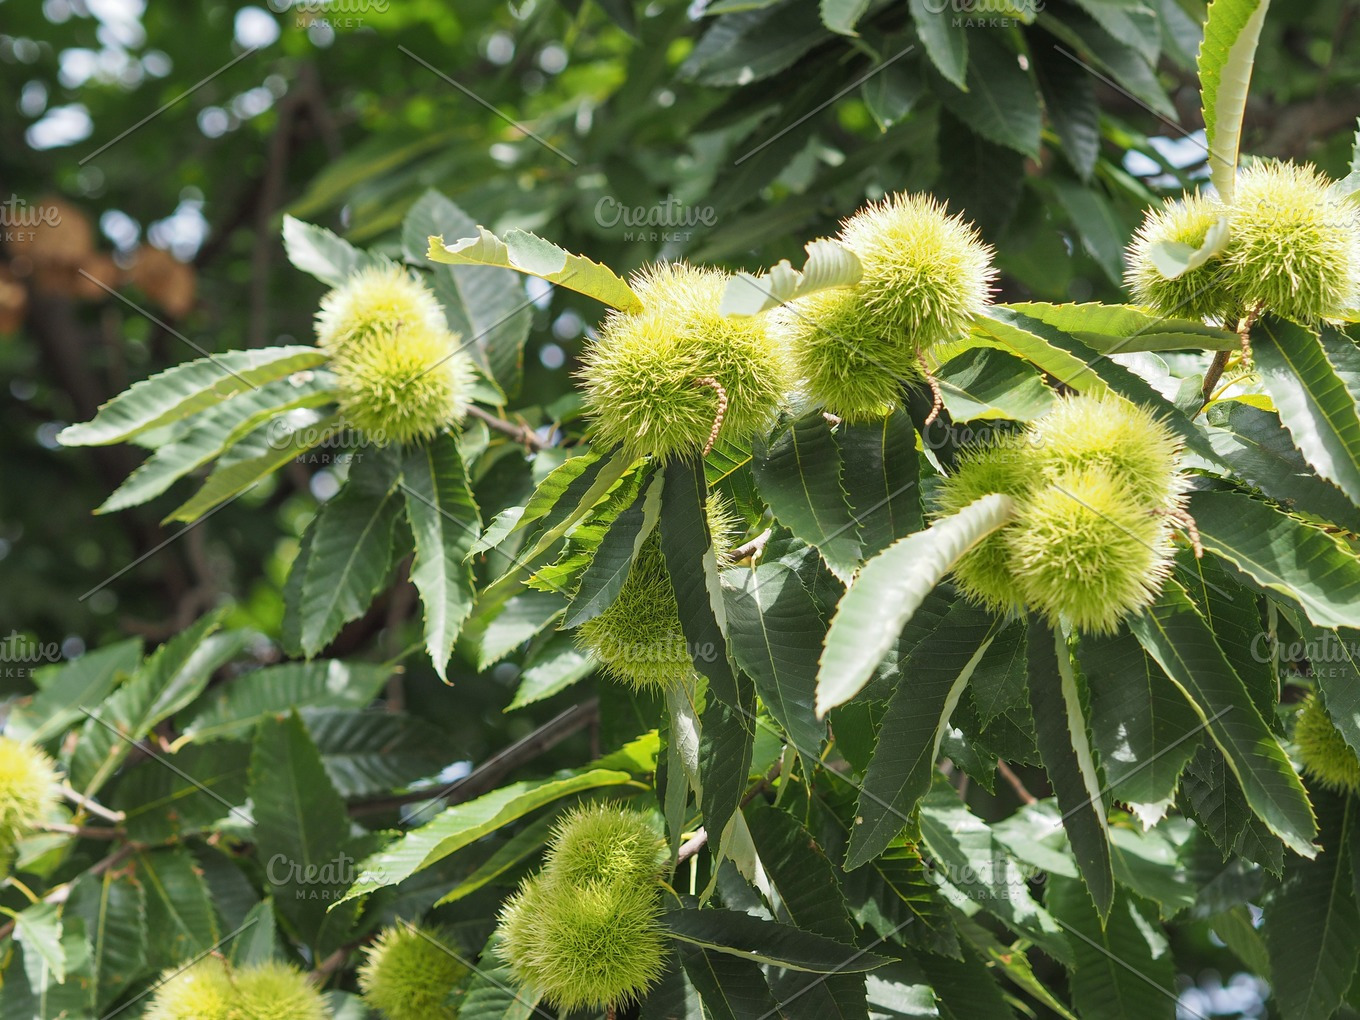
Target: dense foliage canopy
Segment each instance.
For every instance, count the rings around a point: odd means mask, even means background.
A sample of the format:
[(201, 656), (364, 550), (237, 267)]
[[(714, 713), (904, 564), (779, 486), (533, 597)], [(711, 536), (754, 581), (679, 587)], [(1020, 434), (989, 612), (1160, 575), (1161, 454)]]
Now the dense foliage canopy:
[(909, 0), (717, 0), (707, 3), (270, 0), (268, 6), (5, 0), (0, 59), (5, 88), (0, 318), (7, 484), (0, 488), (4, 710), (0, 764), (0, 1017), (297, 1018), (718, 1018), (1347, 1016), (1360, 1011), (1360, 503), (1360, 81), (1352, 0)]

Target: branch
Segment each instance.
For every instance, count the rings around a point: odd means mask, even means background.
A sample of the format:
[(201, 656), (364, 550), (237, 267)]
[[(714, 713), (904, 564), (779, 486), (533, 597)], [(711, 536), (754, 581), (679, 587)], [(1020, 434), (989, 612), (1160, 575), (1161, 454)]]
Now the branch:
[(491, 757), (466, 776), (441, 790), (427, 788), (389, 797), (356, 803), (349, 808), (351, 815), (363, 815), (389, 810), (410, 803), (444, 798), (451, 804), (462, 803), (496, 788), (507, 775), (595, 722), (598, 716), (598, 699), (592, 699), (567, 709), (532, 732)]
[(93, 815), (115, 823), (122, 823), (126, 817), (124, 812), (106, 808), (89, 798), (79, 793), (68, 783), (62, 783), (61, 792), (66, 799), (76, 804)]
[(1022, 780), (1013, 772), (1005, 761), (998, 759), (997, 766), (998, 772), (1013, 789), (1023, 804), (1028, 805), (1036, 803), (1038, 798), (1028, 791)]
[(508, 435), (532, 451), (537, 451), (553, 445), (543, 440), (532, 428), (524, 424), (517, 424), (492, 414), (474, 405), (469, 405), (467, 415), (483, 422), (493, 429)]

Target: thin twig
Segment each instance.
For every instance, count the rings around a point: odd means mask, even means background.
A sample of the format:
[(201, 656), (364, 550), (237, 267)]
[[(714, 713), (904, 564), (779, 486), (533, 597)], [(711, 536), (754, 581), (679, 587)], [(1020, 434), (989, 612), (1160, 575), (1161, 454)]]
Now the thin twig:
[(467, 412), (469, 416), (484, 422), (488, 427), (508, 435), (532, 451), (541, 450), (551, 445), (540, 437), (535, 430), (525, 424), (517, 424), (501, 418), (474, 405), (470, 405)]
[(677, 863), (683, 863), (695, 855), (706, 845), (708, 837), (705, 828), (700, 827), (696, 833), (679, 848), (677, 856)]
[(106, 808), (81, 794), (67, 783), (62, 783), (61, 792), (66, 799), (76, 804), (91, 814), (111, 822), (118, 823), (125, 821), (126, 816), (124, 812)]
[(34, 826), (35, 831), (77, 836), (83, 838), (112, 840), (123, 837), (126, 832), (120, 827), (91, 827), (62, 823), (40, 823)]
[(1021, 779), (1015, 774), (1004, 760), (998, 759), (997, 766), (998, 772), (1013, 789), (1023, 804), (1031, 805), (1037, 802), (1037, 798), (1027, 789)]
[(763, 549), (771, 536), (773, 530), (767, 529), (730, 552), (728, 558), (733, 563), (758, 555)]

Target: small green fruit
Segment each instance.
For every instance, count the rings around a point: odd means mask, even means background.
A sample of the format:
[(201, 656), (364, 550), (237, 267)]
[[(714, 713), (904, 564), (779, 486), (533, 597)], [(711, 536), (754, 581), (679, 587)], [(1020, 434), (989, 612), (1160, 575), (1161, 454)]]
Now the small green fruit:
[(661, 909), (659, 887), (654, 883), (560, 880), (548, 870), (526, 881), (502, 910), (500, 951), (518, 982), (540, 993), (553, 1006), (562, 1011), (624, 1006), (641, 998), (665, 970), (666, 941), (659, 920)]
[(1167, 519), (1134, 495), (1128, 482), (1107, 468), (1095, 466), (1061, 475), (1038, 488), (1020, 504), (1014, 523), (1005, 531), (1017, 582), (1028, 607), (1043, 614), (1053, 626), (1063, 624), (1087, 631), (1112, 632), (1124, 617), (1152, 603), (1171, 567), (1173, 551)]
[(768, 333), (766, 316), (728, 317), (719, 311), (728, 276), (720, 271), (677, 263), (659, 264), (635, 276), (631, 282), (643, 306), (639, 312), (610, 311), (597, 337), (586, 350), (580, 375), (599, 440), (608, 445), (618, 444), (634, 456), (652, 455), (663, 460), (694, 455), (704, 451), (723, 404), (720, 438), (743, 442), (768, 428), (777, 416), (790, 385), (787, 357), (782, 345)]
[(373, 442), (384, 445), (390, 442), (405, 443), (433, 436), (441, 430), (459, 424), (466, 415), (474, 373), (469, 357), (458, 349), (457, 338), (442, 327), (434, 330), (425, 323), (401, 321), (375, 326), (332, 362), (341, 393), (340, 407), (343, 418)]
[(1315, 696), (1309, 696), (1295, 716), (1294, 742), (1304, 773), (1323, 786), (1340, 793), (1360, 793), (1360, 759), (1333, 724), (1321, 701)]
[(249, 966), (237, 971), (235, 977), (235, 1002), (229, 1017), (233, 1020), (330, 1020), (331, 1013), (323, 997), (303, 972), (288, 964), (275, 961), (270, 961)]
[(917, 350), (955, 339), (967, 332), (970, 320), (986, 306), (996, 272), (991, 263), (995, 251), (983, 242), (975, 227), (959, 216), (948, 216), (944, 206), (928, 195), (893, 194), (861, 210), (844, 223), (839, 239), (860, 258), (864, 274), (856, 290), (883, 332), (906, 336)]
[[(950, 516), (985, 495), (998, 492), (1016, 498), (1024, 496), (1033, 480), (1033, 464), (1027, 459), (1024, 437), (1012, 434), (970, 450), (959, 456), (954, 473), (945, 478), (938, 497), (942, 513)], [(955, 580), (966, 597), (996, 613), (1018, 613), (1024, 609), (1023, 596), (1014, 575), (1006, 527), (988, 535), (969, 550), (954, 567)]]
[(1186, 194), (1181, 199), (1166, 202), (1161, 208), (1149, 209), (1127, 252), (1125, 280), (1136, 301), (1163, 316), (1198, 319), (1216, 318), (1235, 325), (1240, 306), (1228, 288), (1230, 272), (1223, 262), (1221, 252), (1202, 265), (1184, 272), (1174, 279), (1167, 279), (1154, 263), (1151, 253), (1160, 244), (1187, 245), (1194, 249), (1202, 248), (1209, 232), (1228, 211), (1216, 197)]
[(144, 1015), (145, 1020), (235, 1020), (232, 1008), (236, 995), (226, 963), (220, 957), (208, 956), (183, 969), (166, 971), (160, 984), (156, 987), (149, 1006)]
[(575, 883), (599, 880), (639, 883), (654, 882), (660, 872), (665, 856), (665, 841), (653, 828), (649, 816), (608, 803), (598, 803), (575, 808), (563, 816), (554, 828), (548, 851), (547, 868), (557, 880)]
[(818, 291), (770, 311), (771, 330), (786, 343), (808, 398), (834, 415), (851, 422), (881, 419), (899, 402), (903, 383), (922, 377), (914, 349), (901, 334), (885, 331), (875, 314), (865, 305), (860, 289), (844, 287)]
[(368, 344), (376, 332), (387, 333), (401, 324), (416, 327), (427, 333), (448, 331), (443, 310), (434, 295), (408, 271), (398, 266), (367, 268), (353, 275), (340, 287), (333, 289), (323, 297), (315, 322), (317, 344), (332, 357), (341, 357), (355, 347)]
[(1035, 462), (1050, 479), (1091, 468), (1105, 468), (1136, 502), (1171, 509), (1178, 505), (1181, 480), (1177, 467), (1182, 441), (1148, 409), (1109, 392), (1102, 395), (1083, 394), (1058, 401), (1052, 410), (1028, 427), (1026, 445), (1035, 452)]
[(864, 274), (856, 286), (815, 292), (773, 312), (770, 322), (792, 352), (798, 376), (809, 397), (837, 416), (851, 421), (880, 417), (898, 402), (903, 382), (921, 378), (920, 353), (934, 344), (953, 340), (967, 332), (970, 320), (986, 306), (996, 272), (992, 265), (993, 250), (981, 240), (975, 228), (959, 216), (949, 217), (944, 207), (930, 196), (895, 194), (866, 207), (844, 222), (838, 240), (859, 257)]
[(1277, 162), (1261, 162), (1242, 169), (1237, 180), (1232, 232), (1223, 258), (1233, 271), (1232, 286), (1242, 308), (1262, 307), (1278, 315), (1306, 324), (1339, 316), (1356, 305), (1360, 295), (1360, 210), (1343, 194), (1332, 189), (1328, 179), (1309, 166)]
[[(604, 611), (580, 625), (576, 639), (599, 660), (606, 676), (635, 688), (663, 691), (677, 687), (695, 675), (693, 652), (684, 635), (674, 590), (661, 547), (659, 527), (644, 541), (617, 596)], [(730, 512), (722, 500), (712, 495), (707, 506), (708, 522), (719, 566), (723, 565), (728, 555), (733, 524)]]
[(389, 1020), (455, 1020), (458, 1011), (445, 1003), (449, 994), (468, 972), (467, 968), (441, 946), (448, 944), (449, 937), (440, 930), (427, 930), (402, 923), (383, 930), (374, 942), (364, 950), (364, 960), (358, 970), (358, 983), (366, 1002)]
[(58, 778), (52, 761), (41, 750), (11, 738), (0, 736), (0, 856), (7, 854), (17, 840), (28, 834), (35, 823), (43, 819), (55, 804), (58, 796)]

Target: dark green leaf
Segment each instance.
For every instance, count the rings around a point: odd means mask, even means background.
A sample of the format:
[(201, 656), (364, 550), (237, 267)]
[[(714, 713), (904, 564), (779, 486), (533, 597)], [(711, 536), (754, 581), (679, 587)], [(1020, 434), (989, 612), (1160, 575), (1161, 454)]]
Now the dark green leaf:
[(1206, 623), (1177, 584), (1171, 580), (1156, 604), (1130, 621), (1130, 628), (1172, 681), (1181, 688), (1226, 759), (1254, 812), (1295, 852), (1310, 857), (1316, 852), (1311, 841), (1316, 829), (1307, 796), (1284, 751), (1266, 725), (1243, 684), (1224, 657)]
[(1027, 639), (1030, 699), (1039, 749), (1062, 813), (1062, 821), (1086, 885), (1102, 923), (1108, 918), (1115, 893), (1104, 794), (1088, 731), (1084, 705), (1066, 641), (1035, 616), (1030, 618)]
[(801, 971), (824, 974), (865, 972), (882, 965), (887, 961), (882, 956), (779, 922), (765, 920), (744, 912), (722, 909), (701, 909), (686, 908), (670, 911), (662, 916), (662, 925), (672, 938), (706, 949), (733, 955), (745, 960)]
[(835, 438), (821, 412), (811, 412), (796, 421), (766, 449), (758, 449), (753, 464), (756, 482), (762, 496), (769, 504), (776, 518), (802, 540), (816, 547), (834, 573), (843, 580), (847, 580), (860, 561), (862, 553), (858, 530), (842, 481), (842, 462)]
[(438, 676), (447, 682), (446, 670), (458, 632), (472, 608), (474, 593), (473, 573), (465, 561), (481, 529), (480, 515), (470, 492), (466, 473), (453, 436), (444, 434), (413, 450), (403, 464), (400, 487), (405, 496), (406, 517), (415, 540), (415, 556), (409, 574), (419, 592), (424, 610), (425, 645)]

